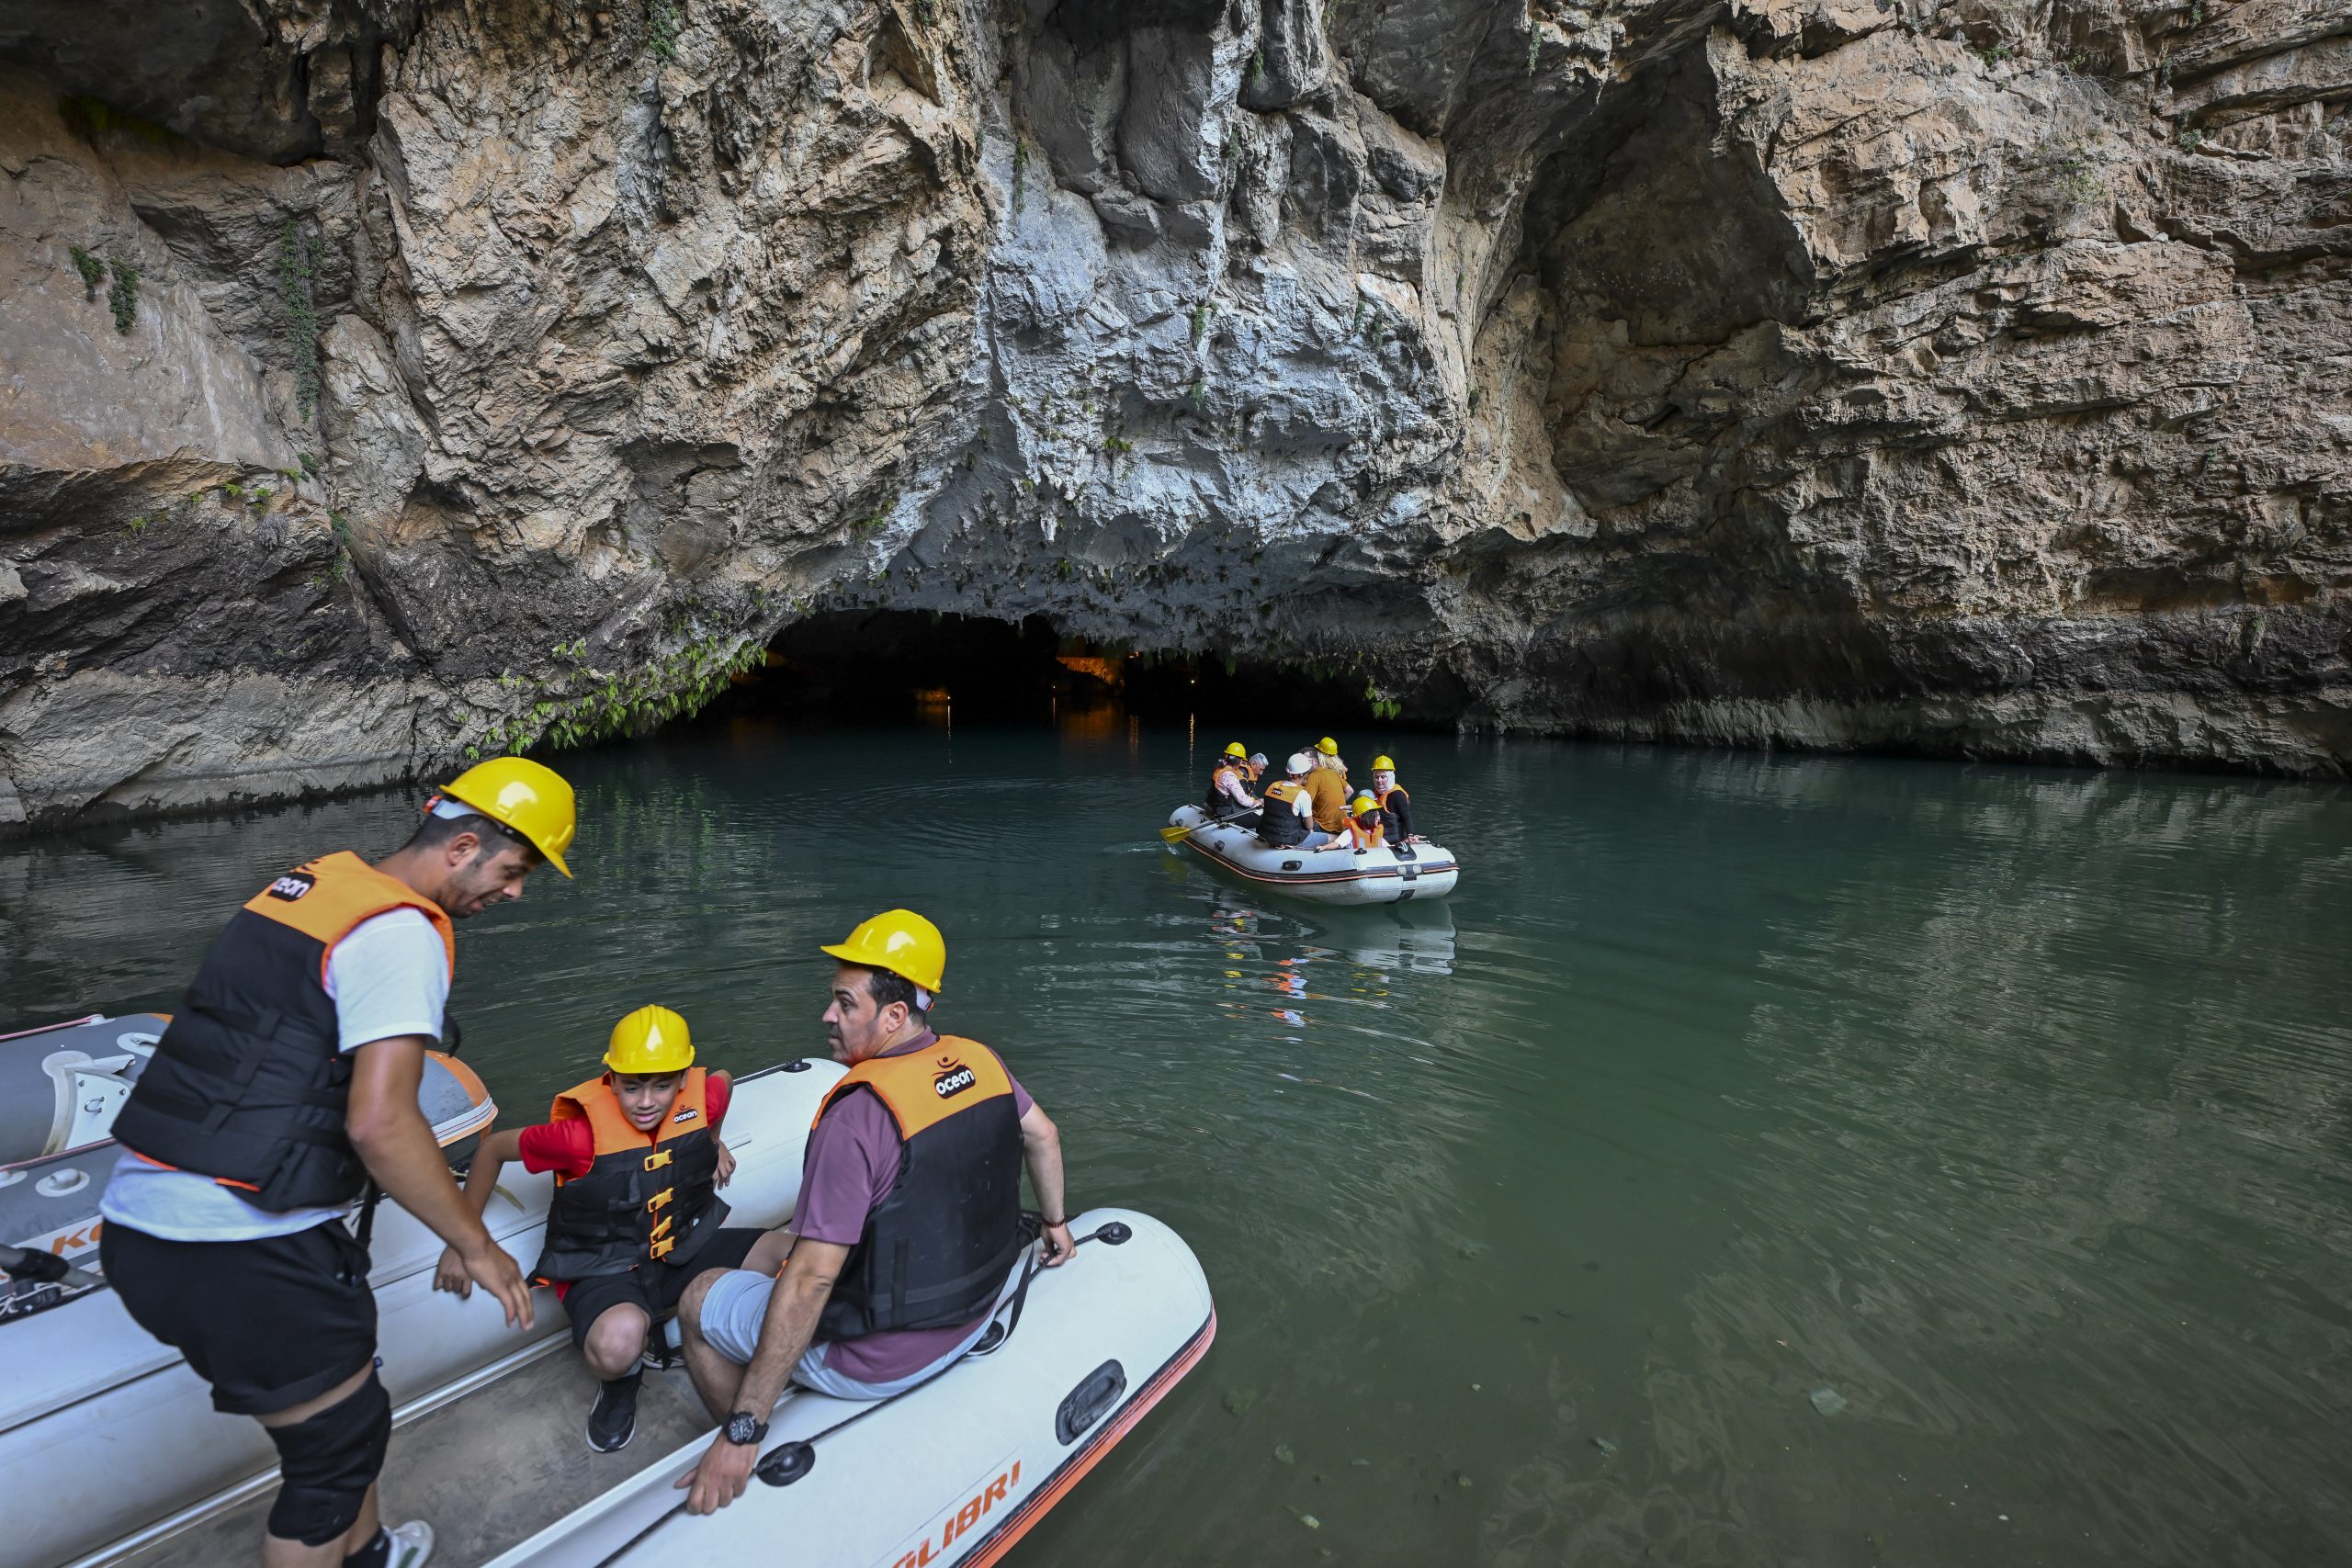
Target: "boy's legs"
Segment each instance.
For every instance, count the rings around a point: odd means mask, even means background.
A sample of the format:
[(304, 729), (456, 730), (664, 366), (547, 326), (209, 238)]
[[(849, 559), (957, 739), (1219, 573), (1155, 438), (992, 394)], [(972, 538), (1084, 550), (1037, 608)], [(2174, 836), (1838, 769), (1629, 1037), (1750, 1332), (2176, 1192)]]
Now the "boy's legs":
[(636, 1371), (647, 1343), (651, 1321), (647, 1312), (638, 1304), (624, 1303), (606, 1307), (592, 1323), (581, 1343), (582, 1357), (600, 1381), (608, 1382), (627, 1376)]
[(640, 1362), (656, 1307), (645, 1295), (645, 1280), (642, 1269), (576, 1281), (563, 1298), (577, 1348), (601, 1384), (588, 1418), (585, 1436), (592, 1451), (611, 1452), (626, 1446), (634, 1433), (637, 1396), (641, 1377)]

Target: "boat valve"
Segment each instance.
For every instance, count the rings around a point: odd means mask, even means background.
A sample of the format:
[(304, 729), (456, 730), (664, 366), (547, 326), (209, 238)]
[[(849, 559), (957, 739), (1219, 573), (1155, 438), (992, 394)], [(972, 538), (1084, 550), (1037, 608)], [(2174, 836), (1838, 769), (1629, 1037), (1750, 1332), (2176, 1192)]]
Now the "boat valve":
[(762, 1482), (775, 1487), (786, 1486), (805, 1477), (813, 1470), (817, 1457), (813, 1445), (806, 1441), (794, 1441), (780, 1446), (762, 1458), (755, 1469), (755, 1473)]

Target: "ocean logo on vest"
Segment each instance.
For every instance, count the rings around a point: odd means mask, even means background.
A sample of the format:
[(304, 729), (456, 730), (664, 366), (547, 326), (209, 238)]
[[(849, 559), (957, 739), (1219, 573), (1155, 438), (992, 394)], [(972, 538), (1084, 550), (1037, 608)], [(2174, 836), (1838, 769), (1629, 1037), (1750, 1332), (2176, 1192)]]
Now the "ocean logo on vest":
[(288, 902), (298, 900), (312, 890), (316, 884), (316, 876), (305, 872), (297, 871), (284, 874), (273, 882), (266, 890), (270, 897)]
[(690, 1106), (679, 1111), (672, 1119), (673, 1124), (687, 1122), (697, 1118), (700, 1112), (695, 1108)]
[(933, 1087), (935, 1095), (942, 1100), (951, 1098), (977, 1085), (977, 1077), (970, 1067), (948, 1056), (939, 1058), (941, 1070), (934, 1075)]

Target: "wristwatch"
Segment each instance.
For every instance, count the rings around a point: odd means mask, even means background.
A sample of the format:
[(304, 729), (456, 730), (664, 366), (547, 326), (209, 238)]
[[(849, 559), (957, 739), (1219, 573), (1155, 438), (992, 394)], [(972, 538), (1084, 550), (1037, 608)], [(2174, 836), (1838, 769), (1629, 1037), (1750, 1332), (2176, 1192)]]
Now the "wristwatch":
[(724, 1435), (729, 1442), (740, 1445), (755, 1445), (763, 1440), (768, 1430), (768, 1424), (747, 1412), (739, 1411), (729, 1414), (724, 1428)]

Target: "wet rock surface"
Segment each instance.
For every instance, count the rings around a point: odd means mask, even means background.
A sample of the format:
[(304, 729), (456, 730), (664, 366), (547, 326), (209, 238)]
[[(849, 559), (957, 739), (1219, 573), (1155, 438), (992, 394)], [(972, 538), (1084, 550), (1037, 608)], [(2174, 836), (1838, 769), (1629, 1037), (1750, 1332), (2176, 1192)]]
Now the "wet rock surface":
[(868, 604), (1017, 618), (1133, 645), (1349, 661), (1410, 717), (1550, 732), (2342, 773), (2352, 756), (2349, 520), (2352, 13), (2342, 6), (1811, 0), (1538, 5), (729, 0), (593, 9), (279, 1), (186, 8), (165, 28), (110, 3), (62, 14), (28, 0), (0, 17), (0, 822), (266, 796), (405, 775), (477, 750), (657, 723), (806, 615)]

